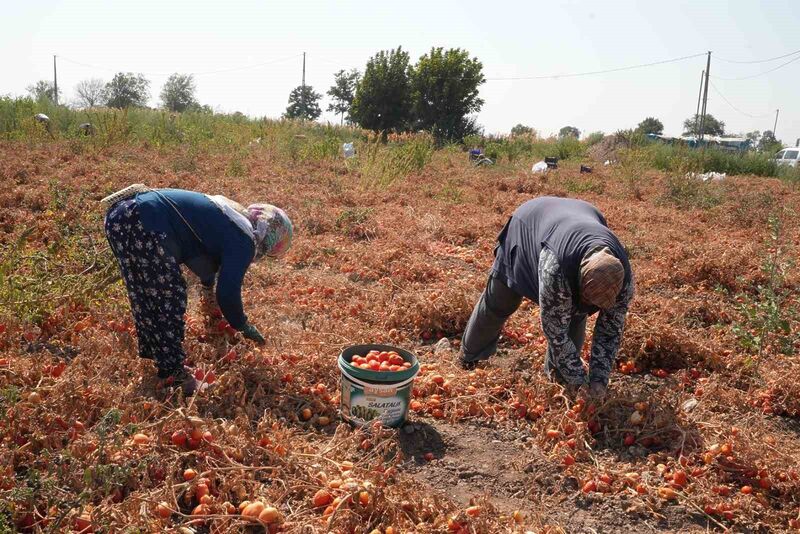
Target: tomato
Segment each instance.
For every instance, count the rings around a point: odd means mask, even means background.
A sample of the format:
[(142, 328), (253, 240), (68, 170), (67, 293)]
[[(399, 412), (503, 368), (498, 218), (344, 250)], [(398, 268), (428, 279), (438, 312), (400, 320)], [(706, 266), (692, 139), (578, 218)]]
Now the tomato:
[(546, 432), (546, 437), (549, 439), (558, 439), (561, 435), (560, 431), (559, 431), (555, 429), (548, 429)]
[(74, 530), (81, 533), (87, 533), (94, 532), (93, 526), (91, 522), (91, 517), (87, 513), (83, 513), (82, 515), (74, 519)]
[(156, 509), (158, 516), (163, 519), (167, 519), (171, 516), (172, 512), (168, 504), (168, 503), (162, 501), (157, 505)]
[(189, 468), (184, 471), (183, 476), (184, 480), (187, 481), (194, 479), (197, 475), (197, 472), (193, 469)]
[(133, 442), (138, 445), (145, 445), (149, 443), (150, 442), (150, 438), (146, 435), (142, 433), (138, 433), (133, 436)]
[(625, 446), (632, 446), (635, 442), (635, 437), (631, 434), (630, 433), (626, 433), (624, 437), (624, 438), (623, 442)]
[(572, 455), (568, 454), (563, 459), (563, 464), (566, 466), (570, 466), (574, 464), (575, 463), (575, 459)]
[(268, 506), (264, 508), (258, 516), (259, 521), (263, 523), (270, 524), (279, 522), (280, 517), (280, 513), (276, 508)]
[(480, 506), (469, 506), (465, 511), (466, 514), (471, 517), (477, 517), (481, 514), (481, 510)]
[(198, 500), (202, 498), (204, 496), (209, 495), (210, 491), (208, 485), (204, 483), (201, 483), (196, 486), (195, 491), (195, 495)]
[(259, 501), (254, 502), (250, 503), (242, 510), (241, 514), (242, 516), (257, 519), (262, 512), (264, 511), (265, 507), (263, 503)]
[(662, 487), (658, 489), (658, 493), (659, 497), (665, 500), (672, 500), (677, 498), (677, 494), (673, 488), (667, 487)]
[(679, 470), (674, 473), (672, 479), (674, 484), (680, 487), (685, 487), (688, 482), (687, 473), (686, 475), (685, 471)]
[(333, 500), (333, 498), (327, 490), (321, 489), (316, 492), (312, 499), (313, 506), (318, 508), (329, 505)]
[(582, 488), (582, 492), (587, 494), (596, 491), (597, 487), (596, 483), (594, 480), (590, 480), (585, 483)]

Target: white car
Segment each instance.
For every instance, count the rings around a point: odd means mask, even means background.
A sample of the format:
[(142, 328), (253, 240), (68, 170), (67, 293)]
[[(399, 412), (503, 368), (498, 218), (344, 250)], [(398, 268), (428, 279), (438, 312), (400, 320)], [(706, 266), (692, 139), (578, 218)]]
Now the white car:
[(800, 148), (794, 147), (796, 148), (790, 148), (784, 149), (780, 151), (776, 154), (774, 158), (779, 165), (794, 167), (798, 167), (798, 162), (800, 159)]

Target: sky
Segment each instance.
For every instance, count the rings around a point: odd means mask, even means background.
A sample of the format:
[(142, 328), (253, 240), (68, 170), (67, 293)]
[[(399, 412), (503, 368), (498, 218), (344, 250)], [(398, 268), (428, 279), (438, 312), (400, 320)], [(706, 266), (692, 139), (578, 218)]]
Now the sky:
[[(339, 69), (362, 68), (376, 52), (402, 46), (414, 61), (433, 47), (462, 48), (481, 61), (487, 81), (479, 90), (485, 103), (477, 118), (487, 133), (504, 133), (520, 122), (547, 136), (570, 124), (585, 133), (630, 128), (649, 115), (661, 119), (667, 135), (681, 135), (683, 121), (695, 113), (706, 51), (712, 51), (708, 112), (724, 122), (728, 133), (773, 129), (775, 110), (779, 109), (777, 136), (791, 146), (800, 135), (800, 11), (791, 0), (671, 1), (664, 2), (623, 0), (570, 1), (540, 0), (488, 2), (444, 0), (390, 2), (334, 0), (285, 1), (227, 0), (30, 0), (6, 3), (0, 35), (0, 95), (23, 95), (27, 86), (40, 79), (53, 79), (53, 55), (58, 55), (58, 81), (63, 100), (72, 101), (76, 83), (89, 78), (111, 79), (116, 71), (142, 73), (151, 81), (151, 105), (157, 106), (163, 81), (173, 72), (195, 73), (198, 101), (220, 111), (278, 118), (285, 110), (290, 91), (301, 83), (302, 53), (306, 51), (306, 82), (324, 96)], [(698, 54), (703, 56), (654, 66), (596, 75), (555, 78), (551, 76), (620, 68)], [(773, 58), (796, 51), (797, 55), (761, 63), (735, 63)], [(335, 115), (325, 112), (321, 120), (338, 121)], [(767, 73), (796, 57), (794, 62)], [(547, 78), (503, 80), (539, 76)]]

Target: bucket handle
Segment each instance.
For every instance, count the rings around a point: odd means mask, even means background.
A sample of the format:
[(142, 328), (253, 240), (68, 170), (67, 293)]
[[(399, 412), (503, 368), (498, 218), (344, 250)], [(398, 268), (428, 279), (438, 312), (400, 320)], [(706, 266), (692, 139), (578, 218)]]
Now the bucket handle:
[[(370, 387), (374, 388), (377, 386), (379, 389), (381, 386), (377, 384), (368, 383), (360, 380), (352, 376), (340, 365), (339, 366), (340, 370), (345, 377), (352, 382), (362, 387)], [(404, 381), (399, 383), (387, 384), (397, 389), (401, 388), (407, 385), (412, 382), (416, 378), (417, 372), (413, 376)]]

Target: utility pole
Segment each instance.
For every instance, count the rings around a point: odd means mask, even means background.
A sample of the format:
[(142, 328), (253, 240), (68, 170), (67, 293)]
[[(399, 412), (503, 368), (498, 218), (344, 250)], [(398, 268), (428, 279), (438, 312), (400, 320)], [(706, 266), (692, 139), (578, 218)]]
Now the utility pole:
[(305, 72), (306, 58), (306, 54), (307, 53), (303, 52), (303, 60), (302, 79), (302, 84), (303, 90), (305, 87)]
[(709, 50), (707, 58), (707, 66), (705, 72), (705, 84), (703, 94), (702, 114), (701, 119), (700, 125), (699, 140), (702, 141), (704, 136), (705, 125), (705, 121), (707, 108), (707, 100), (709, 80), (710, 69), (711, 53)]
[(54, 80), (54, 97), (53, 99), (55, 104), (58, 105), (58, 91), (57, 76), (56, 55), (53, 55)]
[(779, 113), (779, 109), (776, 109), (775, 122), (774, 121), (773, 134), (774, 138), (777, 140), (776, 130), (777, 126), (778, 117)]
[(700, 81), (700, 85), (698, 95), (697, 107), (695, 117), (695, 127), (694, 129), (696, 134), (698, 132), (700, 108), (702, 93), (705, 73), (704, 69), (701, 73)]

